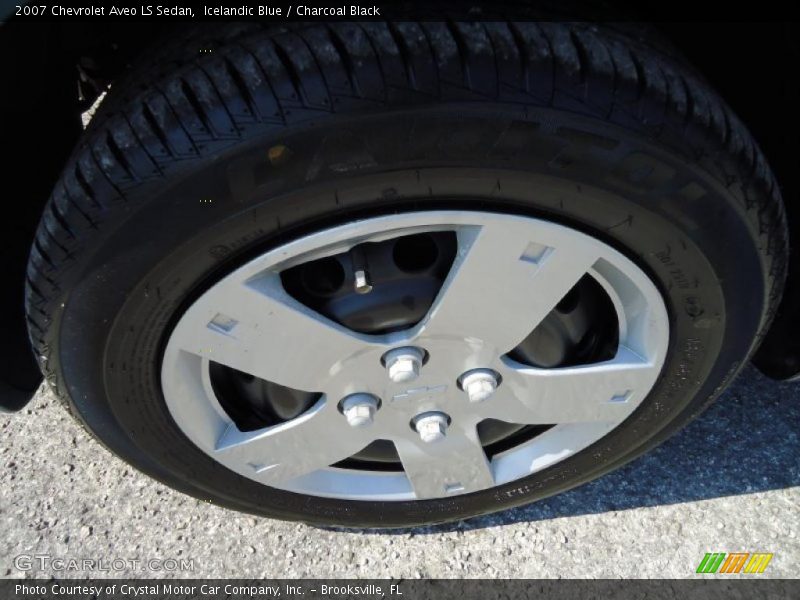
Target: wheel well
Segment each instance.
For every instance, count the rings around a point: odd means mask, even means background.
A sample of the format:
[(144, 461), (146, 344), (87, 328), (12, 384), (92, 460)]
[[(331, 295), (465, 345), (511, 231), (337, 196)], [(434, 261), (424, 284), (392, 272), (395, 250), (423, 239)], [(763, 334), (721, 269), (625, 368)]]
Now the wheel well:
[(0, 61), (0, 79), (3, 83), (0, 105), (4, 118), (0, 137), (3, 141), (5, 206), (14, 217), (2, 219), (0, 226), (0, 265), (5, 281), (0, 297), (0, 310), (4, 316), (0, 328), (0, 409), (16, 410), (25, 405), (43, 378), (30, 350), (24, 308), (25, 274), (29, 251), (40, 216), (54, 184), (81, 134), (81, 113), (99, 94), (105, 78), (112, 78), (122, 72), (127, 61), (150, 42), (160, 31), (156, 28), (130, 28), (112, 24), (32, 22), (12, 21), (0, 27), (0, 56), (14, 58)]
[(777, 379), (786, 379), (800, 375), (800, 342), (796, 334), (800, 329), (800, 247), (797, 242), (800, 238), (800, 181), (797, 168), (797, 150), (794, 146), (800, 135), (800, 80), (791, 69), (800, 57), (797, 23), (739, 23), (726, 23), (714, 31), (713, 41), (708, 38), (708, 23), (663, 24), (662, 28), (665, 34), (704, 75), (726, 100), (749, 129), (761, 147), (775, 175), (782, 194), (790, 231), (790, 253), (788, 279), (783, 298), (771, 327), (767, 332), (753, 361), (763, 373)]

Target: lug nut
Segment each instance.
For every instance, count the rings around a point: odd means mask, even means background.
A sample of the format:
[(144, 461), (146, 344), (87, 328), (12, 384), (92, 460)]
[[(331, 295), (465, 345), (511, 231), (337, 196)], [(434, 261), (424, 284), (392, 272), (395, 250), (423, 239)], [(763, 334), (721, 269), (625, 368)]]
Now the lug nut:
[(340, 410), (347, 420), (348, 424), (353, 427), (364, 427), (370, 425), (374, 420), (374, 416), (379, 407), (379, 402), (377, 398), (371, 395), (363, 393), (357, 393), (346, 397), (340, 403)]
[(354, 290), (359, 294), (366, 294), (372, 291), (373, 287), (370, 280), (368, 272), (364, 270), (359, 270), (354, 272)]
[(414, 429), (418, 432), (423, 442), (430, 443), (436, 442), (445, 438), (447, 429), (449, 424), (449, 419), (446, 414), (439, 412), (424, 413), (416, 417), (413, 422)]
[(356, 246), (351, 251), (351, 256), (354, 272), (354, 291), (359, 294), (368, 294), (373, 288), (368, 268), (367, 258), (362, 246)]
[(461, 376), (460, 381), (461, 386), (468, 396), (470, 402), (481, 402), (492, 396), (500, 383), (498, 375), (494, 371), (487, 369), (476, 369), (465, 373)]
[(383, 362), (388, 372), (389, 378), (395, 383), (402, 383), (415, 380), (418, 376), (424, 357), (424, 353), (421, 349), (413, 347), (405, 347), (392, 350), (386, 353), (383, 357)]

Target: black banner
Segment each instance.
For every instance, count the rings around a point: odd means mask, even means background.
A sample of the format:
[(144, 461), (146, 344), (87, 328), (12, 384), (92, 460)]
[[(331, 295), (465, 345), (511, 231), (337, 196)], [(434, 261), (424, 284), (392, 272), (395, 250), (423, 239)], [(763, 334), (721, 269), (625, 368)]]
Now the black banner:
[[(94, 22), (98, 21), (163, 23), (173, 21), (207, 22), (222, 21), (257, 21), (262, 22), (376, 20), (496, 20), (500, 19), (535, 20), (644, 21), (648, 22), (717, 19), (717, 12), (705, 11), (703, 6), (683, 0), (662, 4), (637, 2), (629, 0), (538, 0), (534, 1), (502, 0), (240, 0), (233, 2), (212, 1), (200, 4), (184, 0), (151, 3), (138, 0), (78, 0), (67, 2), (60, 1), (0, 0), (0, 21), (16, 21), (32, 23), (59, 22)], [(784, 14), (774, 6), (761, 3), (757, 18), (751, 6), (729, 4), (725, 10), (726, 19), (737, 21), (792, 19), (790, 15)]]
[(683, 600), (787, 599), (800, 597), (800, 580), (717, 578), (690, 580), (351, 580), (213, 580), (129, 580), (120, 579), (70, 580), (0, 580), (0, 598), (7, 600), (33, 600), (42, 599), (65, 600), (126, 600), (134, 598), (144, 600), (240, 600), (281, 598), (374, 600), (380, 598), (398, 600), (439, 599), (480, 600), (562, 599), (593, 598), (610, 600), (679, 598)]

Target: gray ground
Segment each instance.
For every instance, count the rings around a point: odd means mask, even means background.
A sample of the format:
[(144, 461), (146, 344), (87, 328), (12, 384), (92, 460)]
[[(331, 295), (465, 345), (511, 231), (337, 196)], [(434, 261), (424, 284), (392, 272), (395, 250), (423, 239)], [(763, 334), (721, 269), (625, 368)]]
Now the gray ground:
[(0, 483), (0, 576), (159, 576), (143, 569), (103, 572), (19, 571), (14, 564), (17, 555), (44, 554), (60, 558), (193, 559), (195, 569), (172, 575), (208, 577), (690, 577), (706, 551), (768, 551), (775, 555), (763, 576), (797, 577), (800, 543), (800, 385), (775, 384), (749, 367), (718, 403), (684, 431), (653, 452), (605, 478), (539, 504), (449, 526), (388, 533), (335, 531), (241, 515), (186, 497), (143, 476), (103, 449), (77, 426), (48, 392), (41, 393), (23, 415), (0, 417), (2, 436)]

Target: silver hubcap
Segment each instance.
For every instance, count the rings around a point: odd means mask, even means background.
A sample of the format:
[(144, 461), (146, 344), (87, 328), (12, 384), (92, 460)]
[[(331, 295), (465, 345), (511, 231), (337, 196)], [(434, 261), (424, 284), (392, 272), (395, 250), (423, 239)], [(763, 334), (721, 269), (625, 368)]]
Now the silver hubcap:
[[(261, 255), (222, 279), (196, 300), (182, 316), (167, 342), (161, 376), (166, 403), (179, 428), (202, 450), (229, 469), (265, 485), (311, 495), (362, 500), (408, 500), (444, 497), (474, 492), (519, 479), (569, 457), (609, 433), (634, 411), (652, 388), (663, 364), (668, 343), (668, 317), (662, 298), (651, 281), (634, 263), (606, 244), (574, 230), (538, 219), (489, 213), (440, 211), (403, 214), (358, 221), (308, 236)], [(292, 298), (282, 287), (279, 271), (311, 260), (340, 253), (366, 241), (380, 241), (424, 231), (455, 231), (458, 247), (453, 266), (425, 319), (410, 329), (385, 335), (363, 335), (334, 323)], [(594, 364), (546, 369), (521, 365), (507, 356), (586, 273), (597, 280), (614, 304), (619, 324), (619, 344), (614, 359)], [(254, 431), (240, 431), (219, 404), (208, 376), (210, 360), (293, 389), (322, 394), (310, 409), (288, 422)], [(520, 424), (553, 424), (546, 432), (510, 449), (488, 458), (475, 429), (485, 418)], [(377, 440), (391, 440), (396, 448), (404, 471), (377, 471), (332, 467)]]

